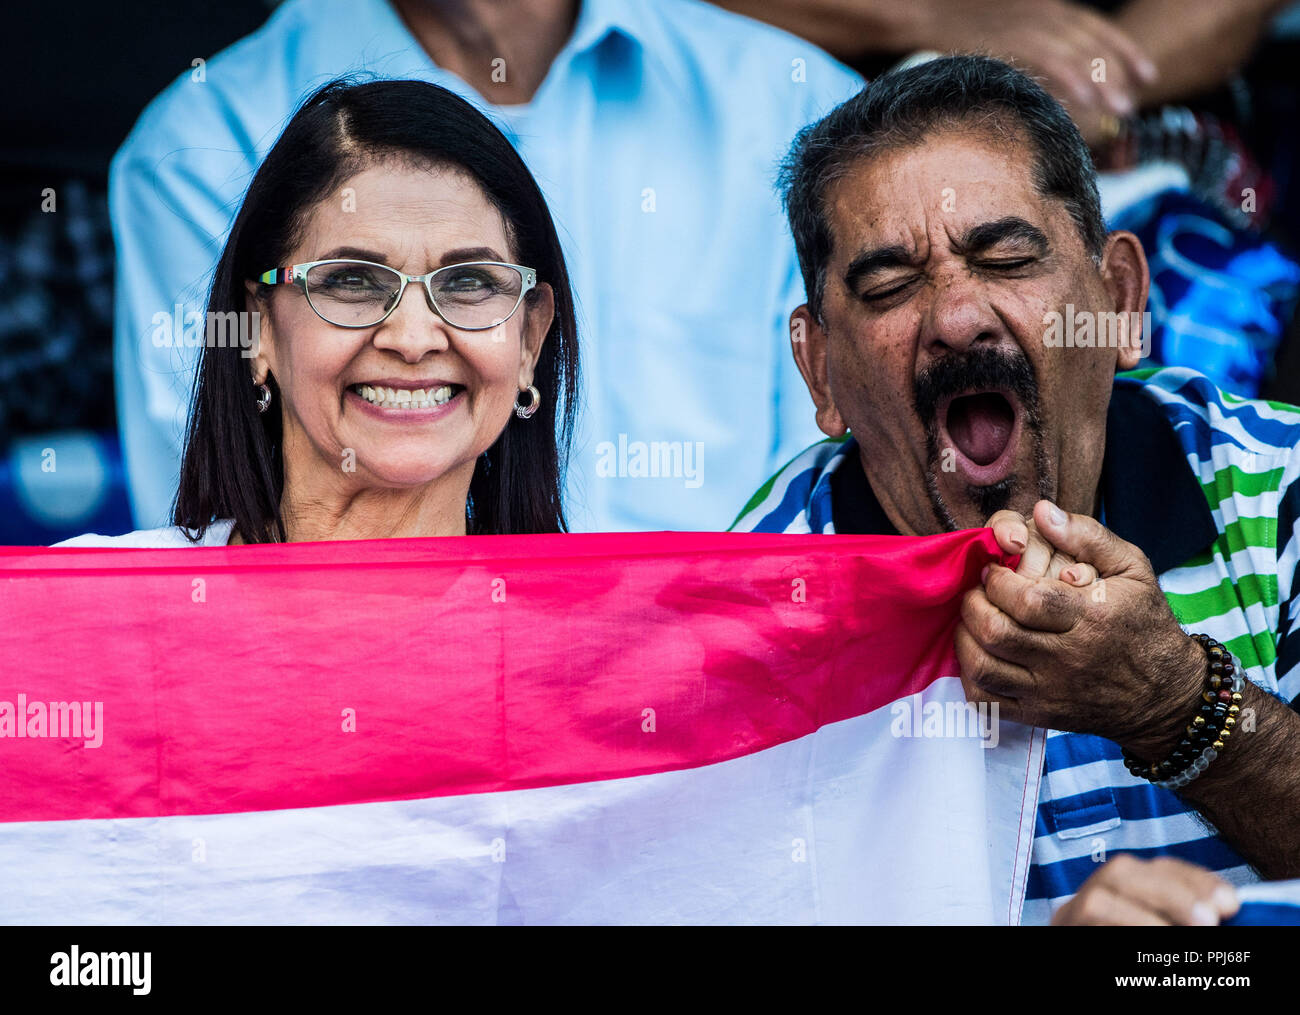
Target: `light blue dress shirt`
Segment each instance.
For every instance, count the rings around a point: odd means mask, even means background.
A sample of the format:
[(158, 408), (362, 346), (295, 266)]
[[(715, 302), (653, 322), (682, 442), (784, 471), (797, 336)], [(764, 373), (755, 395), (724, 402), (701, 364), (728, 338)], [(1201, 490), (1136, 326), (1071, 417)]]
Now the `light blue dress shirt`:
[(434, 65), (390, 6), (381, 0), (287, 0), (260, 30), (182, 76), (146, 109), (111, 165), (110, 201), (118, 258), (115, 363), (119, 417), (137, 525), (165, 525), (175, 490), (197, 349), (160, 346), (155, 314), (204, 310), (214, 267), (251, 176), (301, 100), (326, 81), (349, 72), (424, 79), (451, 88), (488, 112), (519, 150), (549, 202), (568, 261), (578, 305), (584, 397), (568, 478), (566, 510), (574, 530), (723, 529), (754, 486), (818, 436), (808, 395), (790, 355), (787, 316), (804, 298), (796, 258), (774, 187), (775, 167), (799, 129), (861, 88), (861, 79), (805, 40), (695, 0), (585, 0), (571, 37), (530, 104), (494, 108), (460, 79)]

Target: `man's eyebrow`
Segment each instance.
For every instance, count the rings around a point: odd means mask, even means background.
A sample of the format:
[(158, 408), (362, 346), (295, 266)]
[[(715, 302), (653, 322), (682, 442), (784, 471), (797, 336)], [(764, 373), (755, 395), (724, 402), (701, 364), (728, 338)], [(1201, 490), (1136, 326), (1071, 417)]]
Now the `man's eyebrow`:
[(1044, 232), (1026, 220), (1015, 216), (1009, 216), (990, 222), (981, 223), (968, 229), (954, 246), (956, 252), (966, 255), (977, 254), (1003, 243), (1012, 242), (1032, 249), (1036, 256), (1045, 257), (1050, 251), (1050, 245)]
[(844, 278), (846, 286), (851, 288), (865, 276), (884, 269), (896, 267), (913, 267), (918, 263), (916, 254), (904, 246), (896, 244), (862, 251), (856, 255), (847, 267)]
[[(1031, 248), (1037, 257), (1045, 257), (1050, 251), (1050, 244), (1044, 232), (1026, 220), (1016, 216), (1009, 216), (971, 227), (954, 246), (955, 251), (964, 255), (980, 253), (1009, 240)], [(862, 251), (853, 258), (845, 272), (844, 280), (847, 287), (851, 288), (865, 277), (881, 270), (899, 267), (916, 267), (919, 263), (919, 257), (904, 245), (896, 244)]]

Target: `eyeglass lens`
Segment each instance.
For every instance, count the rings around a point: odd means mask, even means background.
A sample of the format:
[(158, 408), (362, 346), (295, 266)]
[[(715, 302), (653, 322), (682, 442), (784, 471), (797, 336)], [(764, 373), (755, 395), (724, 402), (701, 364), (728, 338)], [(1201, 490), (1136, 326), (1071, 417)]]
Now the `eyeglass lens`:
[[(307, 295), (315, 311), (327, 321), (343, 326), (358, 327), (377, 323), (391, 310), (401, 291), (401, 276), (393, 269), (361, 262), (335, 262), (314, 266), (306, 272)], [(429, 282), (434, 304), (446, 320), (455, 327), (471, 330), (491, 328), (508, 318), (519, 303), (523, 282), (520, 273), (514, 268), (490, 264), (477, 263), (449, 266), (436, 273)]]

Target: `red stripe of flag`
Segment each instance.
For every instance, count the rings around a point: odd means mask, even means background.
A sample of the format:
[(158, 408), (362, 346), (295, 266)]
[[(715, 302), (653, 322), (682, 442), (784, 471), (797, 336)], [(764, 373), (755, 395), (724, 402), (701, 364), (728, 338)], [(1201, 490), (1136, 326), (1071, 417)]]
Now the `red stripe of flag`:
[[(484, 537), (155, 550), (0, 548), (1, 700), (103, 702), (103, 745), (86, 749), (81, 740), (0, 737), (0, 821), (149, 816), (265, 810), (475, 793), (624, 777), (717, 763), (807, 735), (822, 725), (873, 711), (957, 671), (951, 644), (960, 598), (998, 551), (988, 529), (927, 538), (675, 533)], [(355, 716), (355, 732), (345, 732), (347, 709)]]

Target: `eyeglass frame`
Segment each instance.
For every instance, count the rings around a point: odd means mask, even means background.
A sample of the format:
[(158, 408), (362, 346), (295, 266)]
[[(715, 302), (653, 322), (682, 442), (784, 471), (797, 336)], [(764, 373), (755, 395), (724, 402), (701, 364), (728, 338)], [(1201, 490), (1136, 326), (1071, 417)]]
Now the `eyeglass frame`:
[[(351, 329), (371, 328), (383, 323), (399, 306), (409, 283), (420, 282), (425, 290), (428, 304), (435, 314), (449, 326), (458, 330), (475, 332), (489, 330), (502, 325), (512, 318), (524, 301), (525, 296), (537, 286), (537, 275), (535, 269), (507, 262), (475, 261), (446, 265), (424, 275), (408, 275), (390, 266), (357, 258), (333, 258), (266, 270), (258, 276), (257, 281), (268, 285), (291, 284), (299, 287), (312, 310), (322, 320), (334, 326)], [(382, 268), (395, 274), (401, 279), (401, 286), (391, 308), (376, 321), (365, 324), (340, 324), (327, 318), (315, 307), (307, 287), (307, 274), (312, 268), (327, 264), (359, 264)], [(522, 285), (518, 300), (510, 312), (499, 321), (477, 328), (466, 328), (451, 322), (438, 306), (431, 290), (431, 279), (440, 272), (476, 265), (508, 267), (520, 272)]]

